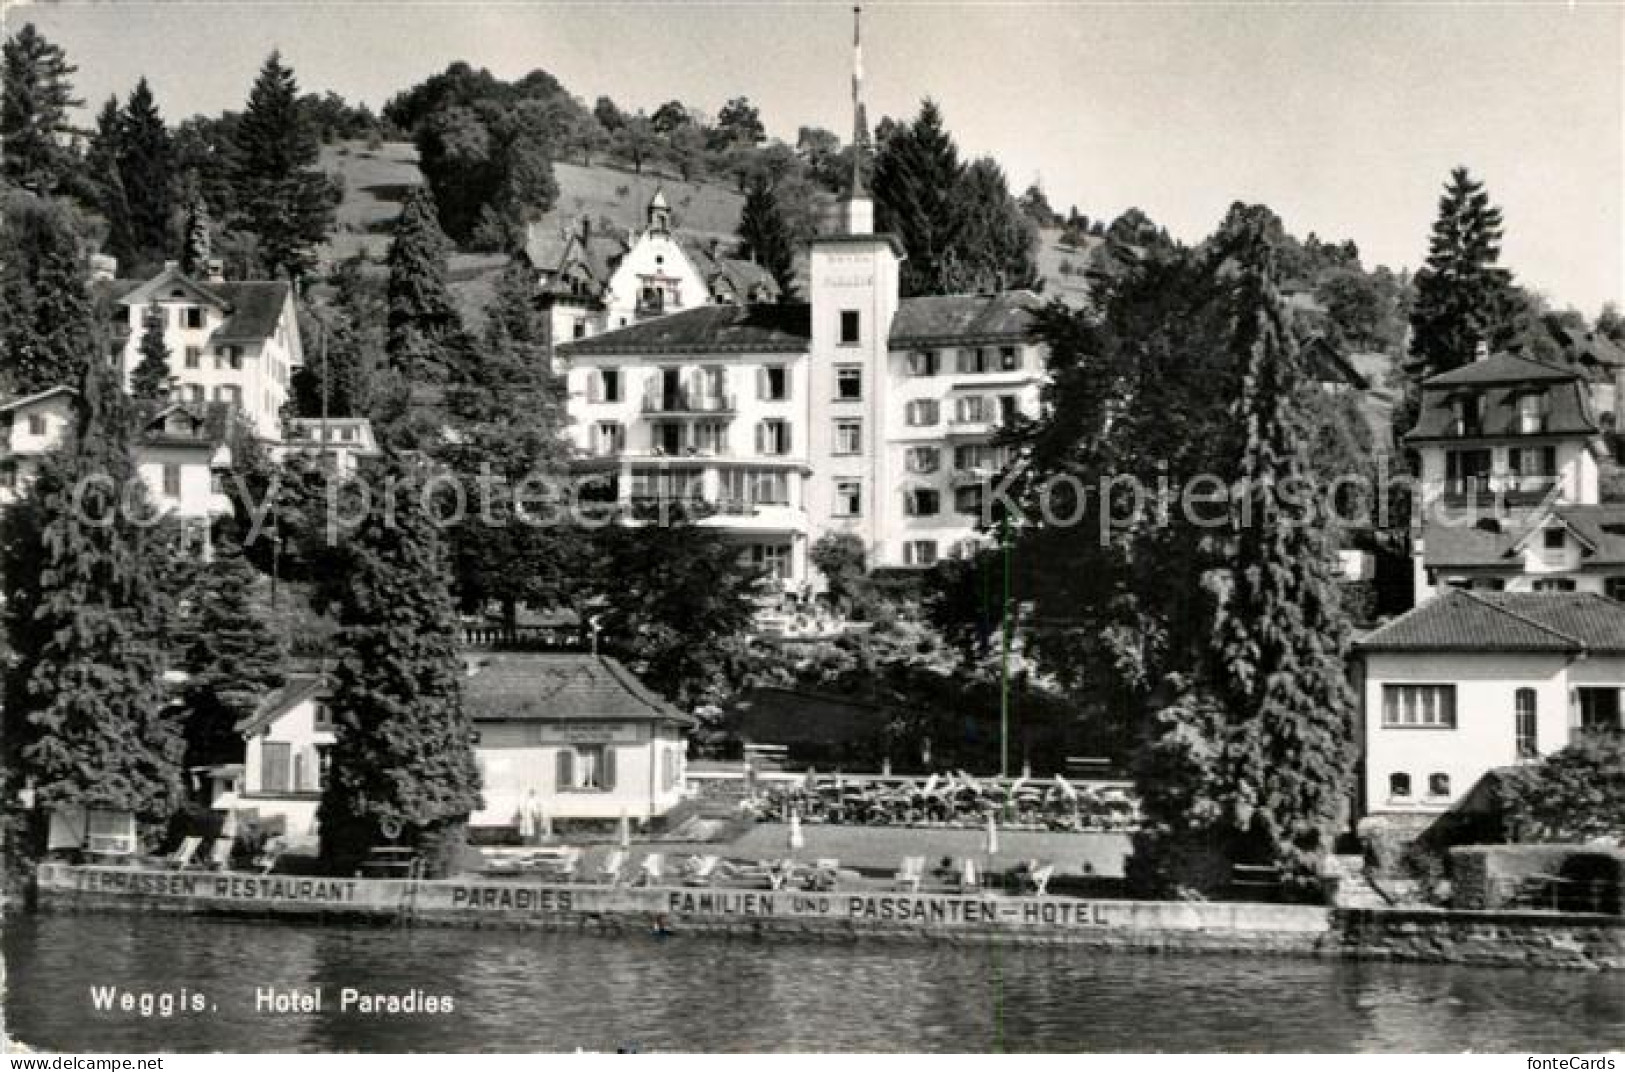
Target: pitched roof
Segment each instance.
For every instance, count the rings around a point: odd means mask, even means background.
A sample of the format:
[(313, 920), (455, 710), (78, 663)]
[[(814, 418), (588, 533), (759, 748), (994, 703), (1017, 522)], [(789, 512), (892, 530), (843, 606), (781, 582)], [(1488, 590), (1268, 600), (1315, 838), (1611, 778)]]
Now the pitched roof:
[(144, 305), (157, 298), (168, 295), (159, 293), (167, 288), (179, 288), (198, 300), (226, 310), (226, 319), (211, 337), (214, 342), (259, 342), (273, 335), (291, 292), (290, 283), (278, 280), (213, 282), (197, 281), (171, 266), (147, 281), (115, 280), (105, 285), (107, 293), (123, 306)]
[(807, 304), (706, 305), (641, 322), (595, 336), (562, 344), (558, 349), (565, 354), (660, 354), (738, 352), (751, 353), (784, 352), (799, 353), (807, 351), (810, 340), (810, 313)]
[(322, 675), (295, 675), (290, 677), (284, 686), (266, 696), (254, 712), (237, 723), (235, 728), (241, 735), (251, 735), (272, 724), (284, 714), (303, 701), (320, 696), (328, 690), (329, 682)]
[[(1534, 389), (1543, 393), (1548, 405), (1542, 435), (1594, 436), (1599, 430), (1591, 415), (1589, 390), (1574, 374), (1564, 374), (1559, 377), (1513, 384), (1483, 385), (1484, 404), (1478, 432), (1472, 438), (1520, 435), (1519, 398)], [(1434, 380), (1423, 391), (1422, 407), (1416, 425), (1405, 437), (1411, 441), (1464, 438), (1455, 434), (1455, 392), (1466, 387), (1438, 386)]]
[(59, 385), (44, 390), (10, 400), (0, 405), (0, 412), (6, 412), (22, 409), (45, 400), (59, 394), (66, 394), (72, 396), (78, 396), (78, 391), (73, 386)]
[(1369, 382), (1355, 367), (1350, 358), (1338, 347), (1323, 336), (1317, 336), (1304, 345), (1302, 350), (1306, 360), (1308, 375), (1317, 382), (1324, 383), (1344, 384), (1362, 392), (1369, 387)]
[(1519, 521), (1501, 522), (1494, 519), (1480, 519), (1470, 526), (1446, 525), (1433, 520), (1424, 528), (1424, 562), (1430, 568), (1508, 566), (1520, 546), (1553, 518), (1568, 526), (1586, 549), (1584, 565), (1625, 565), (1625, 504), (1601, 504), (1597, 505), (1557, 505)]
[(291, 292), (289, 283), (282, 281), (241, 281), (209, 284), (209, 288), (218, 294), (229, 305), (230, 313), (226, 320), (211, 337), (213, 341), (261, 341), (273, 335)]
[(695, 721), (644, 687), (631, 672), (613, 658), (577, 652), (495, 653), (471, 657), (472, 671), (465, 681), (464, 706), (473, 721), (656, 721), (690, 725)]
[(1431, 377), (1421, 384), (1426, 388), (1458, 386), (1568, 381), (1578, 379), (1578, 374), (1571, 370), (1562, 369), (1510, 353), (1501, 352)]
[(1370, 652), (1397, 652), (1402, 651), (1480, 653), (1530, 652), (1580, 652), (1625, 653), (1625, 604), (1593, 593), (1482, 593), (1454, 589), (1427, 602), (1358, 640), (1357, 649)]
[(1029, 337), (1033, 326), (1033, 315), (1041, 303), (1036, 294), (1024, 290), (985, 294), (970, 294), (903, 298), (891, 325), (890, 343), (894, 348), (909, 345), (958, 344), (982, 341), (1018, 341)]
[(884, 705), (845, 696), (837, 696), (787, 688), (757, 687), (738, 699), (732, 708), (739, 735), (745, 740), (760, 744), (828, 746), (860, 742), (883, 732), (891, 716), (891, 709)]

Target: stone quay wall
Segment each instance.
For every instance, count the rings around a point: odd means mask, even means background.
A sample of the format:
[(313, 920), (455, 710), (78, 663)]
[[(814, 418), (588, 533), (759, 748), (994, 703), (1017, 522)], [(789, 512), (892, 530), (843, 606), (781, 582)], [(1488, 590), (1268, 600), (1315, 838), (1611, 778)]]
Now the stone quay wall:
[(1074, 946), (1138, 952), (1271, 954), (1611, 970), (1625, 970), (1625, 917), (1529, 912), (1484, 912), (1417, 909), (1333, 909), (1321, 906), (1227, 902), (1164, 902), (858, 891), (821, 893), (706, 887), (633, 888), (482, 880), (421, 881), (148, 870), (46, 864), (36, 872), (38, 903), (45, 910), (125, 910), (249, 916), (291, 920), (518, 928), (603, 934), (663, 932), (758, 939), (781, 938), (826, 941), (930, 941)]

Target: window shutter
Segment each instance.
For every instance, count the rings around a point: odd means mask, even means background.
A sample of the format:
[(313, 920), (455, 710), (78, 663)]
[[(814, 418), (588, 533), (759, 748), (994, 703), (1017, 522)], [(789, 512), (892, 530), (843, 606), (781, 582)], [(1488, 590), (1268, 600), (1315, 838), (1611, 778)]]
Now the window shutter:
[(556, 754), (556, 778), (555, 791), (572, 787), (574, 783), (573, 766), (574, 752), (568, 748), (561, 748)]
[(614, 790), (616, 782), (616, 757), (618, 749), (611, 745), (604, 747), (603, 757), (602, 788), (606, 790)]
[(755, 428), (755, 445), (756, 453), (761, 454), (766, 454), (766, 440), (767, 426), (765, 422), (758, 422)]
[(1581, 710), (1579, 689), (1571, 688), (1569, 692), (1569, 725), (1571, 734), (1578, 731), (1581, 725)]
[(768, 370), (764, 367), (757, 368), (757, 391), (759, 400), (767, 400), (769, 397), (769, 383)]

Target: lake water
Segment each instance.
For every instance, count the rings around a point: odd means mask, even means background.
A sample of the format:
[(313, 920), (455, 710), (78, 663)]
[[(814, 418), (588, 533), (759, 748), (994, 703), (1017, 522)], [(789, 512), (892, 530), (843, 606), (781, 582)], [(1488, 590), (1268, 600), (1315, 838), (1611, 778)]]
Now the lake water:
[[(1625, 984), (1615, 975), (1220, 956), (1170, 957), (1064, 949), (1006, 949), (899, 944), (841, 945), (636, 935), (617, 938), (518, 931), (281, 925), (130, 914), (44, 914), (15, 914), (5, 920), (6, 1024), (12, 1037), (47, 1050), (310, 1051), (824, 1050), (1527, 1051), (1580, 1053), (1625, 1045)], [(91, 988), (111, 986), (207, 1001), (205, 1011), (147, 1015), (93, 1009)], [(402, 1015), (337, 1009), (344, 988), (451, 997), (450, 1013)], [(325, 1008), (317, 1012), (256, 1012), (255, 993), (261, 987), (323, 990)]]

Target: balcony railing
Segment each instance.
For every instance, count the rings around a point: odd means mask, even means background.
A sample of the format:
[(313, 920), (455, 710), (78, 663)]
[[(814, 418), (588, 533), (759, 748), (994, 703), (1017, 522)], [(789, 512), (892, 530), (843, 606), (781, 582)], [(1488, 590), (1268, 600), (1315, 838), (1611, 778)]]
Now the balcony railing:
[(652, 392), (644, 397), (643, 412), (647, 414), (688, 415), (733, 415), (736, 411), (735, 399), (732, 395), (684, 389), (672, 392)]
[(951, 472), (951, 483), (956, 486), (979, 485), (987, 483), (995, 477), (996, 470), (990, 466), (972, 466), (956, 468)]

